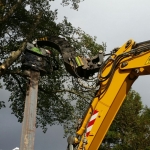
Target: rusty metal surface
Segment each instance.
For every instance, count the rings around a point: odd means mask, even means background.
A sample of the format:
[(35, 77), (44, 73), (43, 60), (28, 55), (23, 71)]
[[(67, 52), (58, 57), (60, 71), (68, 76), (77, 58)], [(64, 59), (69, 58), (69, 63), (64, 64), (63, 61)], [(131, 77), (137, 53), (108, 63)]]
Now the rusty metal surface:
[(36, 120), (36, 112), (37, 106), (38, 88), (38, 83), (40, 75), (40, 73), (35, 71), (30, 71), (30, 80), (28, 89), (27, 89), (25, 102), (24, 115), (22, 126), (21, 140), (20, 145), (20, 150), (34, 150), (34, 142), (35, 132), (36, 126), (35, 128)]

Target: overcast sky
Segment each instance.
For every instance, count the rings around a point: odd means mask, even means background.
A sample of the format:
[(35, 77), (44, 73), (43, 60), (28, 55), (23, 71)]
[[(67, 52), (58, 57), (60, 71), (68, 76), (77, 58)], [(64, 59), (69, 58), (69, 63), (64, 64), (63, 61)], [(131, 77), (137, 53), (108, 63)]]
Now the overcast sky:
[[(58, 22), (62, 20), (65, 15), (68, 19), (75, 27), (79, 27), (87, 33), (93, 36), (97, 36), (97, 42), (101, 44), (103, 42), (107, 42), (107, 53), (114, 48), (122, 45), (128, 40), (132, 38), (137, 42), (141, 42), (143, 41), (150, 40), (150, 0), (90, 0), (86, 0), (81, 3), (78, 11), (71, 10), (70, 7), (63, 7), (59, 4), (62, 0), (57, 0), (57, 3), (52, 1), (52, 9), (58, 9), (59, 11), (58, 18)], [(4, 90), (0, 90), (0, 100), (6, 101), (7, 108), (0, 110), (0, 150), (11, 150), (16, 147), (19, 147), (20, 143), (21, 128), (21, 124), (17, 123), (17, 119), (11, 114), (11, 110), (9, 108), (9, 103), (7, 102), (9, 97), (9, 92)], [(63, 140), (63, 131), (62, 127), (58, 126), (50, 127), (46, 134), (43, 134), (41, 130), (39, 129), (36, 130), (35, 145), (35, 150), (66, 150), (67, 143), (65, 138)], [(141, 77), (134, 83), (133, 88), (134, 89), (139, 92), (142, 98), (143, 104), (150, 106), (150, 76), (145, 76)]]

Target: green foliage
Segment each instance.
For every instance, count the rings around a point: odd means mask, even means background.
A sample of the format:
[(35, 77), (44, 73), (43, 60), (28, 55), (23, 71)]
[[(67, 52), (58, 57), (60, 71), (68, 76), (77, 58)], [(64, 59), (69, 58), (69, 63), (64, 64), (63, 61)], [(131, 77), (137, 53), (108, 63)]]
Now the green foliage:
[(100, 146), (99, 150), (108, 150), (110, 149), (115, 150), (148, 150), (150, 147), (149, 140), (150, 142), (150, 108), (147, 107), (142, 105), (141, 99), (138, 93), (133, 90), (131, 90), (128, 94), (116, 117), (113, 122), (106, 136), (103, 141), (101, 147)]
[(0, 101), (0, 109), (5, 107), (5, 105), (4, 101)]
[[(23, 52), (22, 47), (24, 42), (32, 42), (35, 38), (39, 38), (47, 36), (60, 36), (66, 38), (75, 49), (78, 52), (82, 54), (92, 55), (97, 53), (101, 49), (104, 47), (96, 43), (96, 38), (94, 38), (84, 32), (79, 28), (74, 28), (70, 22), (68, 22), (66, 16), (62, 22), (57, 24), (56, 21), (58, 10), (51, 10), (51, 0), (6, 0), (0, 0), (0, 61), (8, 65), (5, 71), (2, 70), (2, 66), (0, 63), (0, 74), (3, 80), (3, 83), (7, 90), (11, 92), (11, 95), (9, 99), (11, 103), (10, 108), (12, 109), (12, 113), (17, 117), (19, 122), (22, 122), (25, 99), (26, 88), (28, 81), (25, 77), (21, 69), (21, 57), (19, 52)], [(81, 110), (81, 106), (85, 108), (82, 102), (86, 95), (82, 92), (82, 88), (78, 85), (72, 84), (72, 80), (69, 74), (65, 71), (64, 67), (63, 62), (59, 55), (56, 51), (52, 49), (60, 66), (59, 70), (54, 72), (49, 75), (41, 77), (39, 85), (38, 105), (37, 114), (37, 126), (41, 127), (45, 133), (46, 130), (46, 126), (56, 124), (69, 124), (70, 120), (73, 120), (75, 115), (73, 115), (75, 110)], [(79, 5), (80, 0), (62, 0), (62, 5), (72, 5), (73, 9), (77, 9)], [(85, 98), (87, 101), (91, 99), (91, 96)], [(0, 103), (0, 108), (4, 106), (3, 102)], [(75, 99), (77, 102), (77, 109), (75, 107)], [(17, 52), (15, 56), (10, 54)], [(9, 63), (11, 59), (13, 63)]]
[[(81, 0), (62, 0), (62, 5), (65, 6), (69, 5), (70, 3), (72, 4), (72, 7), (73, 9), (78, 10), (80, 1), (81, 2)], [(70, 1), (72, 1), (70, 2)], [(82, 1), (83, 1), (83, 0)]]

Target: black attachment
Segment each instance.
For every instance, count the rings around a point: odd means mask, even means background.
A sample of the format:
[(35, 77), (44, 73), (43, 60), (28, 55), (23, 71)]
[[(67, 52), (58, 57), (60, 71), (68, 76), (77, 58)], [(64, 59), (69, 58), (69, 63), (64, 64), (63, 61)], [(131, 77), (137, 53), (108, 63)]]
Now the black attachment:
[(53, 57), (52, 58), (51, 53), (49, 50), (42, 48), (35, 47), (33, 44), (29, 43), (28, 42), (25, 50), (24, 55), (22, 58), (22, 69), (25, 70), (33, 70), (37, 71), (41, 73), (41, 75), (44, 75), (50, 73), (55, 70), (58, 70), (59, 66), (58, 67), (58, 63), (53, 55)]

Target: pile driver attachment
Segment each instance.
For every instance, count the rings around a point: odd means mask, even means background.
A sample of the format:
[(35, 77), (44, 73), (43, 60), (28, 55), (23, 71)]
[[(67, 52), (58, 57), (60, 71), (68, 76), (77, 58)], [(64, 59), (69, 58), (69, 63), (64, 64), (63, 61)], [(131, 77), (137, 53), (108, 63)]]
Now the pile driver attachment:
[[(46, 38), (41, 38), (36, 40), (33, 44), (28, 43), (27, 46), (27, 52), (39, 54), (37, 55), (41, 56), (47, 63), (50, 56), (51, 56), (46, 50), (44, 47), (47, 46), (56, 49), (61, 55), (63, 59), (65, 66), (66, 70), (73, 76), (76, 78), (83, 78), (87, 79), (91, 76), (96, 72), (98, 72), (99, 69), (103, 61), (103, 56), (104, 54), (101, 49), (100, 51), (97, 55), (92, 58), (87, 58), (78, 54), (70, 44), (68, 41), (63, 38), (57, 37), (44, 37)], [(44, 66), (43, 68), (46, 68), (47, 65)], [(37, 57), (36, 59), (38, 59)], [(50, 64), (49, 62), (48, 64)], [(42, 72), (42, 69), (41, 70)]]

